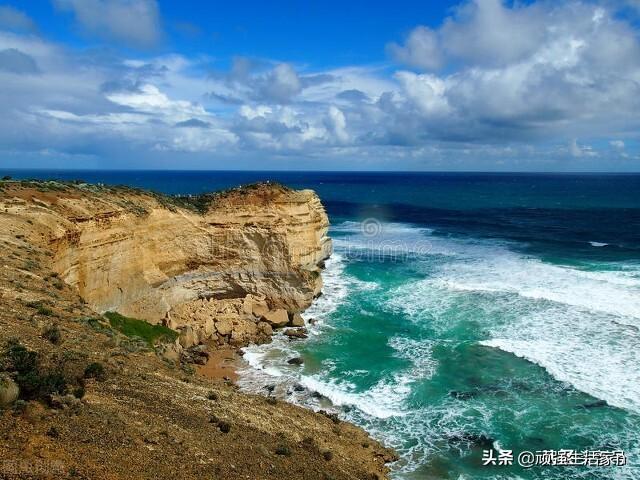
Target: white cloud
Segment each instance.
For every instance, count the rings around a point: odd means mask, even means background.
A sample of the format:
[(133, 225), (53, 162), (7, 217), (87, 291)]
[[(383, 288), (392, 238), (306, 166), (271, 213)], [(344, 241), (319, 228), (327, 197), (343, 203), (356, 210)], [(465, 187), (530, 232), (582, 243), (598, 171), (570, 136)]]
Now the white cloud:
[(387, 45), (387, 51), (399, 62), (414, 67), (426, 70), (437, 70), (442, 66), (443, 60), (442, 49), (436, 32), (429, 28), (423, 26), (419, 26), (412, 31), (406, 39), (404, 45), (400, 45), (394, 42)]
[(259, 82), (259, 88), (263, 96), (277, 102), (284, 103), (289, 101), (302, 90), (300, 79), (294, 69), (289, 64), (279, 64), (265, 76), (262, 82)]
[(568, 149), (571, 156), (576, 158), (585, 157), (593, 157), (598, 155), (591, 146), (585, 145), (582, 146), (578, 144), (577, 139), (571, 139), (568, 145)]
[(328, 127), (329, 131), (333, 134), (338, 142), (344, 144), (349, 141), (349, 135), (347, 131), (347, 126), (346, 119), (344, 113), (340, 109), (333, 105), (331, 105), (329, 109), (328, 118)]
[[(346, 158), (360, 167), (375, 162), (375, 168), (487, 168), (552, 170), (555, 161), (562, 168), (572, 163), (582, 169), (595, 168), (604, 160), (629, 165), (636, 161), (640, 127), (640, 55), (637, 27), (618, 16), (609, 4), (598, 5), (579, 1), (505, 4), (494, 0), (466, 2), (437, 28), (416, 28), (402, 45), (391, 45), (388, 52), (397, 60), (427, 72), (389, 69), (389, 65), (354, 65), (324, 70), (276, 60), (236, 58), (229, 70), (210, 73), (211, 57), (179, 55), (120, 57), (114, 52), (72, 50), (34, 35), (0, 32), (0, 103), (4, 106), (0, 122), (0, 151), (7, 152), (59, 152), (61, 158), (136, 159), (142, 165), (165, 155), (168, 160), (182, 154), (203, 162), (224, 157), (268, 159), (287, 169), (286, 159), (295, 158), (294, 167), (321, 157), (340, 167)], [(107, 12), (100, 21), (110, 23), (123, 5), (156, 3), (88, 0)], [(119, 39), (130, 44), (146, 44), (156, 33), (133, 39), (122, 32)], [(79, 22), (84, 2), (57, 0), (75, 11)], [(115, 32), (98, 23), (112, 39)]]
[(54, 0), (55, 5), (61, 10), (73, 12), (77, 22), (86, 33), (110, 40), (114, 40), (137, 47), (149, 47), (157, 44), (161, 36), (160, 18), (158, 6), (155, 0)]

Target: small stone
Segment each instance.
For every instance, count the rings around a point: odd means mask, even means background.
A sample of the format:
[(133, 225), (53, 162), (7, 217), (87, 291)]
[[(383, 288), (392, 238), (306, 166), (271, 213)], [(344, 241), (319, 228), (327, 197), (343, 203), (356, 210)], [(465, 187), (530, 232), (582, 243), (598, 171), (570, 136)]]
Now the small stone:
[(53, 426), (46, 432), (46, 435), (52, 438), (59, 438), (60, 435), (57, 429)]
[(323, 458), (327, 461), (331, 461), (333, 458), (333, 453), (330, 451), (327, 451), (323, 452)]
[(217, 393), (212, 391), (208, 393), (207, 397), (209, 400), (216, 401), (220, 398), (219, 397)]

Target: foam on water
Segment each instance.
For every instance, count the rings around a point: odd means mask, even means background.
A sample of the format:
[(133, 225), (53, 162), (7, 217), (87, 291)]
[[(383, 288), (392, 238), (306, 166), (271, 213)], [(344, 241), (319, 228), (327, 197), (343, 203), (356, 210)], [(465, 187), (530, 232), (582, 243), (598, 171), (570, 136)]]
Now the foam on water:
[[(507, 351), (542, 366), (555, 378), (616, 406), (640, 413), (640, 280), (636, 272), (602, 271), (584, 271), (573, 268), (547, 264), (535, 259), (519, 255), (501, 247), (463, 244), (461, 249), (464, 253), (443, 266), (430, 278), (401, 287), (390, 295), (389, 306), (403, 310), (415, 320), (430, 316), (431, 327), (437, 327), (439, 318), (465, 295), (475, 295), (469, 306), (485, 313), (476, 317), (477, 321), (487, 321), (482, 326), (491, 336), (481, 344)], [(453, 320), (449, 315), (443, 328), (448, 328)], [(506, 316), (509, 322), (495, 320), (500, 316)]]
[(579, 390), (606, 401), (611, 405), (640, 413), (640, 335), (637, 331), (603, 318), (597, 318), (559, 307), (554, 307), (522, 316), (514, 327), (508, 331), (493, 329), (491, 340), (481, 341), (482, 344), (509, 352), (542, 366), (557, 380), (569, 383)]
[[(630, 412), (640, 412), (640, 264), (599, 264), (589, 271), (547, 263), (512, 251), (508, 242), (468, 240), (433, 237), (431, 230), (400, 224), (385, 224), (380, 237), (369, 238), (363, 235), (358, 222), (346, 222), (332, 229), (342, 234), (335, 241), (336, 252), (326, 263), (323, 294), (303, 316), (319, 320), (310, 329), (311, 337), (321, 335), (332, 329), (343, 305), (349, 305), (357, 292), (372, 291), (367, 298), (375, 306), (351, 310), (367, 316), (369, 310), (396, 312), (417, 328), (428, 327), (437, 336), (415, 338), (402, 331), (390, 332), (388, 345), (405, 365), (364, 389), (357, 386), (358, 378), (367, 378), (368, 371), (360, 369), (338, 373), (329, 358), (314, 373), (304, 374), (305, 369), (287, 365), (285, 359), (299, 355), (295, 348), (299, 345), (278, 334), (270, 345), (253, 346), (245, 349), (246, 371), (242, 373), (240, 383), (243, 388), (258, 391), (266, 384), (277, 384), (276, 392), (295, 403), (315, 409), (334, 409), (344, 418), (364, 426), (372, 435), (398, 450), (403, 458), (393, 467), (395, 475), (409, 474), (424, 465), (426, 459), (438, 454), (447, 455), (452, 447), (450, 440), (469, 432), (491, 432), (502, 414), (522, 416), (530, 409), (529, 404), (489, 406), (481, 402), (457, 400), (446, 396), (436, 403), (417, 406), (409, 401), (415, 387), (432, 378), (439, 369), (433, 354), (433, 347), (470, 319), (476, 322), (482, 345), (508, 352), (541, 366), (555, 379)], [(390, 291), (378, 283), (359, 280), (344, 272), (353, 252), (373, 250), (391, 244), (421, 254), (412, 260), (412, 269), (425, 272), (422, 280), (412, 279)], [(633, 424), (621, 432), (623, 445), (635, 445), (638, 439)], [(611, 478), (627, 480), (635, 477), (628, 470), (620, 469), (612, 473)], [(411, 244), (422, 246), (426, 238), (429, 251), (411, 248)], [(581, 478), (582, 471), (566, 470), (572, 478)], [(460, 445), (460, 456), (468, 452), (468, 447)], [(554, 478), (541, 471), (539, 478)], [(322, 399), (309, 393), (318, 391)], [(630, 452), (637, 459), (640, 451)]]

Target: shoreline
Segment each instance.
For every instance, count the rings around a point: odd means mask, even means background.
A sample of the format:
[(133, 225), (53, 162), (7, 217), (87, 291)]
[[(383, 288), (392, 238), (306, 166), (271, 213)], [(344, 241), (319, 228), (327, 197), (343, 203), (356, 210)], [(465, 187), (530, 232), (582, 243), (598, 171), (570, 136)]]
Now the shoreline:
[[(387, 478), (387, 465), (397, 457), (360, 427), (291, 403), (241, 391), (234, 382), (239, 379), (240, 347), (273, 331), (265, 319), (282, 326), (296, 323), (285, 313), (301, 311), (312, 302), (320, 273), (302, 268), (317, 266), (326, 249), (322, 206), (313, 192), (291, 190), (269, 185), (240, 189), (214, 199), (203, 214), (141, 190), (48, 182), (3, 182), (0, 186), (0, 238), (7, 252), (0, 274), (0, 355), (5, 355), (12, 337), (39, 360), (39, 373), (66, 379), (59, 391), (36, 398), (21, 395), (14, 406), (0, 411), (0, 455), (8, 462), (29, 462), (38, 466), (47, 458), (66, 471), (73, 471), (83, 478), (175, 478), (177, 470), (184, 480), (252, 478), (321, 478), (325, 473), (338, 480), (357, 478)], [(243, 300), (224, 300), (229, 285), (257, 289), (263, 296)], [(261, 261), (269, 271), (294, 273), (267, 280), (250, 275)], [(229, 256), (221, 258), (209, 250), (211, 237), (227, 242)], [(265, 239), (276, 237), (278, 248), (265, 253), (259, 248)], [(193, 312), (201, 321), (197, 329), (179, 322)], [(293, 234), (285, 227), (302, 213), (309, 223), (298, 224)], [(254, 215), (250, 227), (237, 209), (240, 204)], [(206, 342), (213, 343), (206, 365), (199, 365)], [(214, 273), (239, 271), (237, 284)], [(161, 324), (168, 308), (176, 330)], [(115, 324), (101, 312), (118, 312)], [(99, 377), (86, 377), (90, 367), (99, 369)], [(206, 292), (220, 292), (222, 299), (208, 297)], [(1, 372), (20, 381), (16, 371)], [(234, 258), (246, 259), (246, 264), (233, 264)], [(283, 222), (273, 222), (275, 210)], [(302, 249), (306, 241), (313, 249)], [(193, 295), (201, 287), (204, 295)]]
[(196, 367), (197, 374), (205, 378), (215, 381), (229, 381), (235, 383), (241, 377), (238, 372), (242, 356), (237, 348), (227, 348), (208, 350), (209, 357), (207, 361), (204, 365), (200, 365)]

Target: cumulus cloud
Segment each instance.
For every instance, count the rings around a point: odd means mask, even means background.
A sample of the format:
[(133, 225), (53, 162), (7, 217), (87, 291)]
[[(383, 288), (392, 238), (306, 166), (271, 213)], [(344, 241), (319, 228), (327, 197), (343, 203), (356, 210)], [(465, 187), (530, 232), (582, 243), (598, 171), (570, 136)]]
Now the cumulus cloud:
[(62, 11), (69, 11), (73, 13), (77, 22), (86, 33), (109, 40), (115, 40), (131, 46), (144, 48), (156, 45), (160, 39), (161, 35), (160, 18), (158, 6), (155, 0), (54, 0), (55, 5)]
[(404, 45), (400, 45), (394, 42), (387, 45), (387, 51), (399, 62), (414, 67), (425, 70), (437, 70), (442, 66), (443, 56), (438, 33), (429, 28), (423, 26), (419, 26), (410, 33), (405, 41)]
[(244, 57), (235, 57), (229, 72), (214, 74), (212, 78), (214, 86), (209, 94), (209, 98), (230, 104), (240, 104), (247, 101), (280, 104), (286, 104), (295, 101), (297, 96), (304, 90), (330, 81), (334, 78), (327, 74), (312, 74), (300, 76), (292, 64), (284, 63), (276, 63), (254, 60)]
[[(357, 161), (364, 168), (493, 168), (544, 170), (573, 163), (580, 169), (597, 168), (601, 161), (636, 163), (640, 126), (640, 53), (637, 27), (618, 14), (612, 4), (574, 1), (506, 4), (496, 0), (479, 0), (462, 3), (439, 27), (417, 27), (402, 41), (387, 47), (389, 54), (403, 65), (394, 69), (386, 65), (356, 65), (321, 70), (280, 60), (237, 57), (227, 70), (210, 73), (210, 58), (171, 55), (129, 57), (102, 50), (75, 51), (32, 34), (0, 33), (0, 99), (5, 113), (0, 119), (0, 151), (29, 152), (52, 158), (51, 152), (85, 158), (169, 158), (184, 154), (203, 162), (223, 156), (281, 159), (295, 158), (293, 165), (311, 167), (319, 157), (335, 168)], [(151, 2), (87, 0), (100, 6), (144, 4), (156, 6)], [(80, 1), (56, 0), (62, 5), (80, 10)], [(98, 24), (111, 37), (114, 32)], [(287, 169), (286, 159), (277, 165)]]
[[(413, 122), (436, 139), (456, 139), (490, 142), (529, 140), (533, 138), (582, 135), (587, 131), (602, 133), (620, 128), (624, 123), (638, 125), (638, 117), (635, 113), (640, 105), (640, 50), (636, 33), (631, 26), (601, 6), (577, 2), (520, 4), (510, 7), (497, 0), (477, 0), (463, 5), (436, 31), (440, 53), (446, 62), (456, 62), (457, 68), (445, 75), (429, 73), (400, 72), (395, 75), (402, 87), (396, 96), (403, 104), (401, 109), (415, 111)], [(413, 66), (420, 66), (419, 50), (409, 40), (403, 48), (414, 53), (405, 55)], [(419, 29), (414, 32), (421, 35), (424, 30)]]

